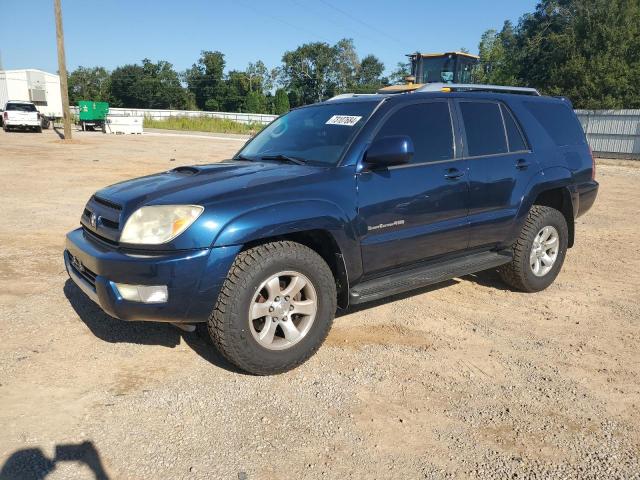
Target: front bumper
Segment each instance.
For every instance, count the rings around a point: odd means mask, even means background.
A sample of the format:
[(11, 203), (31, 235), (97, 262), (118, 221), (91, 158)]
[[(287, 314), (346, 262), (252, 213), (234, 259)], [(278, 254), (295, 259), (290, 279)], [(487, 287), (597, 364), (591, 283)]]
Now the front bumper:
[[(214, 306), (221, 287), (241, 246), (234, 246), (148, 254), (143, 254), (122, 250), (95, 240), (79, 228), (67, 234), (64, 262), (70, 278), (85, 294), (111, 316), (123, 320), (140, 320), (193, 323), (206, 321)], [(119, 294), (115, 283), (139, 285), (166, 285), (168, 289), (168, 302), (148, 304), (124, 300)]]

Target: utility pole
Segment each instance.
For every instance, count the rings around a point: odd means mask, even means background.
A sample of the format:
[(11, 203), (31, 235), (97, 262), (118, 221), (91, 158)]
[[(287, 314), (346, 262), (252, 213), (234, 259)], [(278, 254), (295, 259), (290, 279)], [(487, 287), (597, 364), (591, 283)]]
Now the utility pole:
[(61, 98), (62, 98), (64, 121), (64, 140), (71, 140), (72, 136), (71, 127), (71, 119), (69, 105), (67, 75), (64, 42), (64, 35), (63, 31), (61, 7), (60, 0), (54, 0), (54, 6), (56, 26), (57, 47), (58, 57), (58, 65), (60, 80)]

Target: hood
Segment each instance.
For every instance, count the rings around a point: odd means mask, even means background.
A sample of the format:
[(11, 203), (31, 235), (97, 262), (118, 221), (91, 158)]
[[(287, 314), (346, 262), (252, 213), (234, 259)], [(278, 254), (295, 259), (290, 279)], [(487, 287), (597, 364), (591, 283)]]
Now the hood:
[(197, 204), (204, 205), (248, 188), (273, 183), (279, 183), (290, 178), (305, 176), (317, 171), (319, 167), (302, 166), (271, 162), (227, 161), (216, 164), (191, 166), (183, 166), (161, 173), (138, 178), (111, 185), (97, 192), (96, 196), (119, 205), (125, 210), (131, 211), (144, 205), (161, 204)]
[[(219, 221), (220, 208), (209, 208), (213, 206), (251, 204), (264, 201), (265, 193), (285, 189), (293, 183), (303, 186), (313, 182), (319, 172), (325, 172), (326, 168), (270, 162), (226, 161), (218, 164), (179, 167), (165, 172), (125, 181), (100, 190), (90, 198), (81, 217), (81, 223), (86, 231), (96, 235), (102, 240), (112, 244), (118, 244), (121, 232), (127, 218), (137, 209), (146, 205), (164, 205), (192, 204), (205, 206), (205, 212), (194, 225), (201, 223), (215, 226)], [(170, 243), (147, 248), (157, 250), (168, 249), (201, 248), (208, 245), (212, 239), (205, 236), (199, 238), (183, 234)], [(190, 226), (190, 231), (198, 229)]]

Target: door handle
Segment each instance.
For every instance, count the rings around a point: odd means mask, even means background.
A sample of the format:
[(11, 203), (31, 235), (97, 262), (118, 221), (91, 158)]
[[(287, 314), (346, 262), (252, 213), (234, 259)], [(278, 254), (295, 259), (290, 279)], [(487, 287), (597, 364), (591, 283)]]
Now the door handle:
[(524, 170), (528, 168), (529, 164), (528, 162), (523, 159), (519, 159), (516, 163), (515, 165), (516, 169), (520, 170)]
[(463, 176), (464, 172), (459, 170), (456, 168), (447, 168), (444, 177), (450, 180), (455, 180)]

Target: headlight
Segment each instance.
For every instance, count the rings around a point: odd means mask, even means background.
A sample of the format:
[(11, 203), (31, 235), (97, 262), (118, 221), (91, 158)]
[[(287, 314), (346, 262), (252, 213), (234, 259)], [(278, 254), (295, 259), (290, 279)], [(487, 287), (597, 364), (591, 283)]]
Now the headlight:
[(155, 245), (165, 243), (175, 238), (185, 231), (200, 215), (204, 211), (204, 207), (195, 205), (159, 205), (155, 206), (145, 206), (135, 211), (127, 220), (119, 240), (123, 243)]

